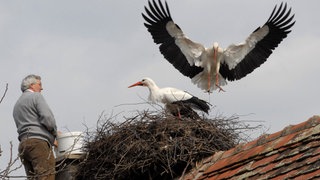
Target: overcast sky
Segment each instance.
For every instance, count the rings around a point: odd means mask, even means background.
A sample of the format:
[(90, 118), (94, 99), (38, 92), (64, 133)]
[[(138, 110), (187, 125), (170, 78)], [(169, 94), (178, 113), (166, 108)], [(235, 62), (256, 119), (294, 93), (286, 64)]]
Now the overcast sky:
[[(147, 2), (146, 0), (87, 1), (81, 0), (57, 1), (46, 1), (36, 0), (22, 1), (12, 0), (8, 1), (0, 0), (0, 96), (4, 91), (7, 82), (9, 87), (6, 97), (0, 105), (0, 145), (5, 154), (0, 157), (0, 171), (6, 166), (9, 152), (9, 141), (13, 141), (15, 153), (18, 145), (16, 128), (12, 116), (12, 108), (21, 94), (20, 87), (21, 80), (27, 75), (33, 73), (41, 76), (44, 89), (42, 93), (54, 113), (59, 131), (84, 131), (86, 127), (95, 128), (99, 116), (103, 111), (107, 116), (120, 113), (117, 120), (123, 120), (122, 116), (134, 114), (136, 110), (154, 109), (150, 106), (140, 105), (127, 105), (144, 102), (150, 92), (145, 88), (139, 87), (128, 89), (127, 87), (145, 77), (150, 77), (161, 87), (174, 87), (191, 92), (195, 96), (208, 101), (215, 107), (210, 110), (210, 116), (222, 115), (227, 117), (238, 114), (241, 120), (260, 121), (271, 134), (291, 124), (295, 124), (305, 121), (313, 115), (319, 114), (320, 70), (319, 54), (320, 34), (320, 10), (319, 12), (320, 1), (316, 0), (303, 1), (297, 0), (288, 1), (288, 5), (292, 7), (296, 22), (287, 38), (280, 44), (266, 62), (246, 77), (238, 81), (230, 82), (223, 87), (226, 92), (215, 92), (209, 96), (193, 84), (189, 78), (184, 76), (163, 58), (143, 24), (144, 20), (141, 15)], [(172, 17), (189, 38), (210, 47), (216, 40), (223, 48), (232, 43), (241, 43), (254, 30), (265, 23), (275, 5), (281, 2), (276, 0), (257, 1), (253, 0), (236, 1), (226, 0), (222, 1), (212, 0), (177, 0), (169, 2)]]

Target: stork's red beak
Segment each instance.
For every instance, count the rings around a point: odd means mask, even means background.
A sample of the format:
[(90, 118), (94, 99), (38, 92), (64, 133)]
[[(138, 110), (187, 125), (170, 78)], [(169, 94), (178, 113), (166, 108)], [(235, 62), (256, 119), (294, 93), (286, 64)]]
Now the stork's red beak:
[(136, 86), (143, 86), (143, 84), (140, 80), (139, 82), (133, 84), (128, 87), (129, 88)]

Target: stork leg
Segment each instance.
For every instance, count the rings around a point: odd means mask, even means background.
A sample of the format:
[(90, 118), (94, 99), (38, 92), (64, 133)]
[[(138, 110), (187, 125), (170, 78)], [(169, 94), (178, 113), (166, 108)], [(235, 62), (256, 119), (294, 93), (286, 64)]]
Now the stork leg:
[(210, 93), (211, 85), (211, 74), (209, 71), (208, 76), (208, 87), (207, 92)]
[[(215, 82), (215, 86), (219, 89), (219, 92), (223, 91), (224, 93), (225, 91), (219, 84), (219, 75), (217, 72), (216, 75), (215, 80), (216, 78)], [(211, 76), (209, 72), (208, 74), (208, 87), (207, 92), (211, 93), (210, 92), (211, 84)]]
[(225, 92), (225, 90), (221, 88), (221, 86), (219, 84), (219, 75), (220, 74), (216, 73), (216, 80), (215, 84), (217, 88), (218, 86), (219, 92), (221, 91)]
[[(216, 73), (215, 71), (215, 77), (216, 75), (215, 80), (215, 86), (219, 89), (219, 93), (221, 91), (225, 92), (226, 91), (222, 89), (219, 84), (219, 68), (220, 66), (217, 61), (217, 49), (219, 48), (214, 48), (214, 63), (216, 68), (215, 69)], [(210, 82), (210, 79), (207, 80)], [(210, 73), (209, 74), (210, 76)]]

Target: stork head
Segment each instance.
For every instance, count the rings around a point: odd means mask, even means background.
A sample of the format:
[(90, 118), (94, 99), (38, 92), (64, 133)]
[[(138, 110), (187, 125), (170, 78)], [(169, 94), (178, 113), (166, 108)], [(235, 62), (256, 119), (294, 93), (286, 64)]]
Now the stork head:
[(216, 49), (218, 48), (219, 44), (216, 42), (213, 43), (213, 48)]
[(154, 81), (150, 78), (143, 78), (142, 80), (137, 82), (133, 84), (128, 87), (129, 88), (136, 86), (148, 86), (146, 87), (154, 86), (155, 85)]

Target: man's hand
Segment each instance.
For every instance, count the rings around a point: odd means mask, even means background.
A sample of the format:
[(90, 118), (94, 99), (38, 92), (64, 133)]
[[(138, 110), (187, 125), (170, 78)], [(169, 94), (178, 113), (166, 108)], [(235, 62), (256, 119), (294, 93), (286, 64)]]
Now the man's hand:
[[(58, 147), (58, 142), (55, 138), (54, 142), (54, 146), (57, 147)], [(57, 131), (57, 134), (58, 136), (62, 134), (62, 132), (61, 131)]]
[(58, 141), (56, 140), (54, 140), (54, 146), (57, 147), (58, 147)]

